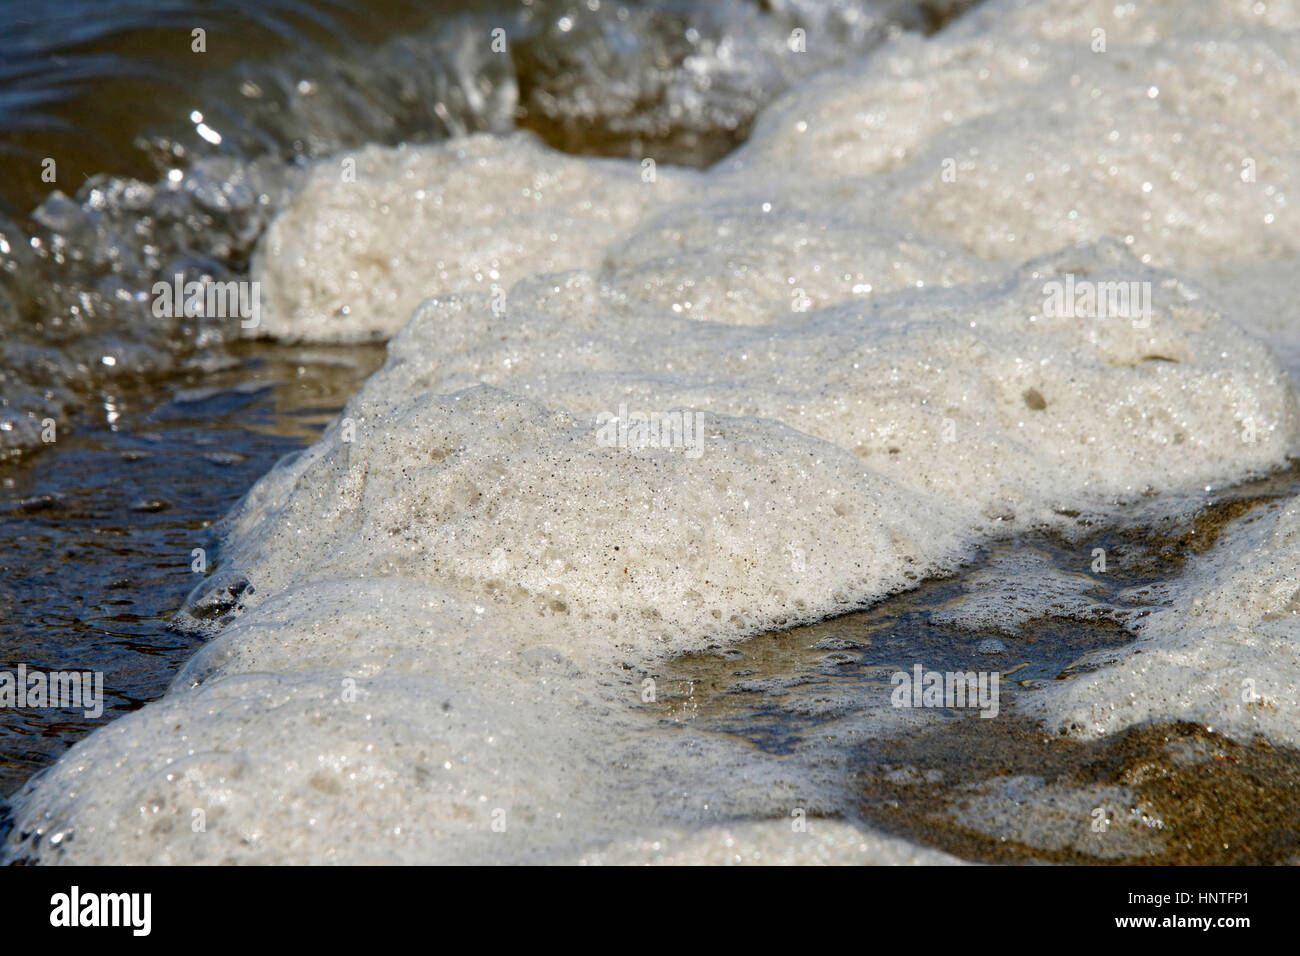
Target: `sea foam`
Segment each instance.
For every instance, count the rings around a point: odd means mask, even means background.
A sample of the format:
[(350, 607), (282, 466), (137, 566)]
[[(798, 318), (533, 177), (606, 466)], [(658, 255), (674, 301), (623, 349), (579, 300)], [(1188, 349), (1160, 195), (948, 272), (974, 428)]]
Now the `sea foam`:
[[(1295, 250), (1295, 11), (1231, 3), (1187, 17), (1180, 6), (992, 2), (931, 41), (900, 35), (864, 62), (806, 83), (762, 115), (748, 144), (706, 174), (560, 156), (521, 136), (343, 155), (322, 163), (262, 243), (254, 269), (272, 302), (267, 330), (287, 338), (349, 341), (392, 334), (388, 360), (314, 446), (271, 471), (227, 520), (221, 574), (195, 590), (184, 619), (227, 624), (159, 701), (89, 737), (18, 795), (8, 853), (49, 861), (585, 861), (787, 859), (935, 861), (931, 855), (842, 823), (819, 844), (790, 850), (791, 818), (845, 813), (844, 775), (829, 761), (777, 758), (661, 718), (652, 705), (655, 678), (667, 657), (860, 607), (959, 564), (982, 540), (1026, 528), (1066, 527), (1081, 510), (1105, 519), (1135, 500), (1184, 495), (1276, 468), (1294, 451), (1300, 427), (1294, 390), (1281, 360), (1261, 340), (1282, 333), (1231, 293), (1242, 269), (1284, 285)], [(1294, 676), (1277, 659), (1293, 653), (1290, 509), (1232, 536), (1142, 633), (1162, 667), (1119, 664), (1121, 680), (1077, 679), (1034, 699), (1047, 724), (1099, 734), (1151, 716), (1193, 716), (1294, 741), (1293, 711), (1205, 704), (1203, 692), (1253, 676), (1262, 700), (1294, 699)], [(598, 423), (624, 415), (699, 414), (700, 446), (601, 443)], [(1053, 293), (1093, 289), (1092, 307), (1057, 309)], [(1136, 292), (1121, 311), (1099, 306), (1119, 284)], [(888, 729), (865, 710), (843, 733)], [(1240, 551), (1259, 567), (1233, 572)]]

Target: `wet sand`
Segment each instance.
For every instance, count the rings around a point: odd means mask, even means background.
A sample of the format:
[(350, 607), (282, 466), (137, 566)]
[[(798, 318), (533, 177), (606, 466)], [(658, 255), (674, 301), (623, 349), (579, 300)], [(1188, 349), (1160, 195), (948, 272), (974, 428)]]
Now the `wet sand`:
[[(1016, 710), (1017, 700), (1049, 681), (1067, 681), (1098, 666), (1094, 652), (1127, 646), (1134, 637), (1121, 621), (1041, 617), (1012, 632), (933, 625), (928, 614), (961, 593), (963, 579), (1002, 553), (1044, 548), (1062, 569), (1086, 572), (1093, 547), (1106, 547), (1111, 563), (1106, 574), (1094, 574), (1099, 598), (1115, 600), (1122, 591), (1176, 577), (1189, 557), (1210, 549), (1227, 523), (1300, 488), (1300, 466), (1264, 478), (1219, 491), (1196, 510), (1161, 524), (1083, 530), (1081, 539), (1041, 533), (1000, 541), (952, 577), (927, 581), (870, 609), (807, 627), (769, 633), (729, 648), (680, 657), (657, 681), (664, 692), (650, 708), (661, 723), (697, 732), (735, 736), (772, 755), (824, 765), (843, 785), (842, 803), (819, 814), (866, 824), (972, 861), (1007, 863), (1234, 865), (1300, 863), (1300, 751), (1257, 738), (1251, 743), (1235, 742), (1209, 728), (1186, 722), (1155, 722), (1091, 742), (1049, 732)], [(943, 710), (921, 729), (840, 743), (831, 729), (849, 706), (885, 705), (894, 687), (889, 676), (916, 661), (938, 671), (1004, 670), (1002, 712), (990, 720), (968, 710)], [(1007, 650), (991, 655), (978, 650), (986, 640), (998, 640)], [(1040, 813), (1037, 826), (1015, 817)]]

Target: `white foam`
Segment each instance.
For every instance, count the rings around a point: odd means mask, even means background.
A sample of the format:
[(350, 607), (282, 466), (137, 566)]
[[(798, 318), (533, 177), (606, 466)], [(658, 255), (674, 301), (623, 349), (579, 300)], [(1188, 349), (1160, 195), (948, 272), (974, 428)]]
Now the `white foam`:
[[(1117, 26), (1107, 54), (1058, 24), (1084, 23), (1101, 5), (990, 3), (977, 21), (929, 42), (901, 36), (870, 61), (799, 89), (761, 120), (749, 147), (706, 175), (663, 170), (644, 183), (638, 164), (563, 158), (522, 137), (358, 154), (356, 183), (327, 161), (267, 237), (255, 268), (269, 295), (271, 334), (350, 341), (395, 331), (388, 360), (317, 444), (261, 480), (229, 522), (224, 571), (250, 580), (243, 613), (164, 698), (84, 741), (18, 797), (10, 848), (47, 860), (466, 860), (814, 858), (821, 852), (753, 822), (845, 810), (841, 766), (757, 755), (741, 744), (657, 721), (640, 695), (668, 656), (861, 606), (959, 562), (976, 543), (1011, 529), (1061, 523), (1063, 509), (1105, 510), (1150, 494), (1180, 495), (1278, 466), (1300, 436), (1294, 391), (1278, 359), (1237, 324), (1253, 322), (1199, 265), (1295, 255), (1293, 168), (1291, 22), (1247, 30), (1239, 8), (1182, 22), (1175, 12)], [(623, 412), (700, 414), (703, 441), (679, 448), (605, 447), (600, 422)], [(1134, 283), (1150, 292), (1149, 315), (1049, 315), (1050, 283)], [(1162, 682), (1160, 710), (1197, 713), (1196, 680), (1238, 677), (1218, 630), (1195, 633), (1185, 683)], [(898, 858), (896, 843), (835, 825), (833, 853)], [(1112, 703), (1054, 698), (1043, 716), (1085, 709), (1087, 726), (1105, 732)], [(1300, 725), (1280, 709), (1252, 719), (1281, 741)], [(1262, 629), (1254, 647), (1259, 669), (1292, 645)], [(1224, 591), (1213, 627), (1248, 627)], [(1240, 181), (1239, 159), (1255, 158), (1257, 182)], [(207, 830), (192, 833), (192, 810), (206, 809)]]
[(789, 623), (814, 620), (909, 584), (958, 556), (962, 541), (949, 527), (952, 518), (940, 507), (897, 509), (902, 490), (836, 446), (772, 421), (701, 413), (703, 439), (697, 458), (683, 450), (602, 448), (595, 424), (493, 388), (482, 386), (445, 396), (433, 391), (397, 405), (358, 412), (355, 442), (343, 441), (341, 424), (304, 461), (291, 463), (263, 481), (234, 523), (229, 563), (245, 572), (255, 588), (247, 606), (305, 579), (343, 575), (403, 576), (521, 615), (544, 636), (570, 653), (601, 658), (682, 651)]
[(1071, 681), (1051, 684), (1026, 697), (1027, 707), (1051, 726), (1083, 736), (1099, 736), (1153, 719), (1188, 720), (1246, 742), (1259, 733), (1276, 742), (1300, 747), (1300, 531), (1300, 499), (1294, 498), (1264, 507), (1237, 522), (1209, 553), (1195, 558), (1187, 572), (1171, 584), (1169, 605), (1137, 623), (1138, 641), (1122, 651), (1107, 654), (1120, 660)]
[(1013, 634), (1030, 622), (1052, 617), (1083, 621), (1123, 623), (1145, 611), (1140, 602), (1134, 607), (1126, 600), (1107, 600), (1099, 591), (1099, 582), (1082, 571), (1060, 569), (1042, 551), (1026, 547), (997, 558), (987, 567), (965, 575), (961, 581), (965, 593), (930, 612), (930, 623), (974, 629), (994, 629)]
[(255, 333), (288, 340), (364, 341), (386, 338), (402, 326), (419, 299), (436, 292), (507, 289), (519, 278), (531, 272), (573, 268), (597, 262), (600, 250), (634, 224), (649, 205), (674, 192), (674, 184), (689, 174), (663, 169), (652, 186), (643, 182), (637, 165), (567, 157), (542, 147), (532, 136), (521, 133), (506, 137), (475, 135), (430, 147), (389, 149), (371, 146), (315, 165), (291, 206), (276, 218), (259, 244), (251, 274), (265, 289), (264, 320)]
[(1073, 787), (1047, 782), (1035, 776), (999, 777), (960, 789), (958, 801), (948, 810), (956, 822), (1004, 842), (1010, 841), (1054, 851), (1070, 849), (1097, 859), (1119, 859), (1158, 855), (1164, 848), (1162, 838), (1163, 819), (1128, 787), (1110, 786)]
[[(88, 737), (37, 780), (31, 797), (20, 800), (12, 846), (51, 862), (225, 863), (344, 862), (545, 862), (658, 860), (664, 838), (699, 860), (789, 854), (808, 860), (939, 862), (946, 857), (818, 816), (836, 811), (840, 786), (824, 766), (766, 756), (733, 739), (695, 732), (689, 724), (661, 724), (664, 713), (646, 700), (643, 669), (586, 670), (525, 625), (513, 627), (498, 615), (402, 579), (328, 579), (286, 591), (243, 616), (185, 668), (166, 697)], [(753, 841), (730, 847), (716, 835), (739, 819), (781, 821), (740, 827)]]

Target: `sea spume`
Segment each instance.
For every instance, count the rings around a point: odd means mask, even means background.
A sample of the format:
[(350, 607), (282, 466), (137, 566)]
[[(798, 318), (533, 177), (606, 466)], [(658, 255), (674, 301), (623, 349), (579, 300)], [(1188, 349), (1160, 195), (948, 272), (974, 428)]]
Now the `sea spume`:
[[(313, 447), (276, 467), (228, 519), (223, 577), (196, 591), (188, 613), (198, 619), (236, 593), (243, 607), (158, 701), (89, 737), (17, 795), (8, 853), (53, 862), (677, 860), (787, 859), (936, 861), (936, 856), (845, 824), (827, 825), (820, 843), (790, 850), (791, 814), (840, 811), (833, 772), (658, 722), (646, 692), (665, 657), (862, 606), (956, 564), (990, 534), (1068, 521), (1062, 511), (1106, 513), (1141, 496), (1173, 495), (1267, 471), (1285, 461), (1300, 434), (1294, 390), (1280, 360), (1248, 330), (1279, 331), (1229, 296), (1237, 266), (1286, 287), (1300, 232), (1286, 200), (1295, 193), (1297, 18), (1292, 8), (1232, 3), (1185, 18), (1180, 6), (991, 2), (932, 41), (900, 36), (865, 63), (809, 82), (765, 113), (746, 147), (705, 174), (559, 156), (520, 136), (357, 154), (355, 182), (324, 164), (265, 238), (255, 265), (271, 303), (266, 330), (286, 338), (349, 341), (392, 334), (388, 360)], [(1193, 573), (1185, 596), (1143, 625), (1143, 640), (1165, 648), (1159, 675), (1122, 663), (1142, 705), (1119, 705), (1115, 682), (1078, 679), (1036, 699), (1047, 723), (1099, 734), (1150, 716), (1210, 715), (1293, 742), (1295, 712), (1206, 707), (1198, 694), (1204, 668), (1221, 668), (1252, 623), (1268, 623), (1245, 657), (1213, 678), (1231, 684), (1295, 655), (1288, 509), (1223, 546), (1264, 555), (1243, 584), (1230, 557)], [(677, 444), (602, 432), (612, 417), (693, 422)], [(1256, 684), (1261, 699), (1294, 698), (1294, 669)], [(1107, 312), (1105, 289), (1134, 289), (1123, 310)], [(1058, 308), (1063, 289), (1091, 306)]]

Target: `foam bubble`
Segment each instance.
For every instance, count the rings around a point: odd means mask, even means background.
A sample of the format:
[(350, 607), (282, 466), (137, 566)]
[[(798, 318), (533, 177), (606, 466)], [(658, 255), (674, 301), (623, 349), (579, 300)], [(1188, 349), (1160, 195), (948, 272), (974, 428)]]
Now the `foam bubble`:
[(888, 478), (864, 471), (855, 455), (774, 421), (698, 413), (698, 449), (602, 447), (597, 426), (493, 388), (481, 386), (443, 397), (434, 392), (390, 408), (366, 410), (353, 442), (345, 441), (339, 425), (307, 461), (290, 463), (254, 489), (254, 503), (236, 517), (228, 559), (254, 583), (247, 607), (305, 577), (363, 573), (414, 578), (525, 615), (533, 628), (569, 653), (600, 656), (681, 651), (777, 626), (818, 619), (925, 576), (959, 554), (960, 543), (943, 508), (896, 509), (901, 491)]
[(601, 248), (636, 223), (647, 207), (669, 195), (685, 172), (655, 171), (654, 188), (643, 182), (638, 165), (567, 157), (546, 149), (525, 133), (507, 137), (473, 136), (430, 148), (386, 149), (372, 146), (316, 166), (291, 206), (273, 222), (258, 250), (252, 274), (267, 289), (266, 322), (256, 333), (291, 340), (309, 338), (344, 342), (387, 338), (401, 327), (418, 301), (434, 291), (505, 290), (530, 272), (576, 268), (597, 262)]

